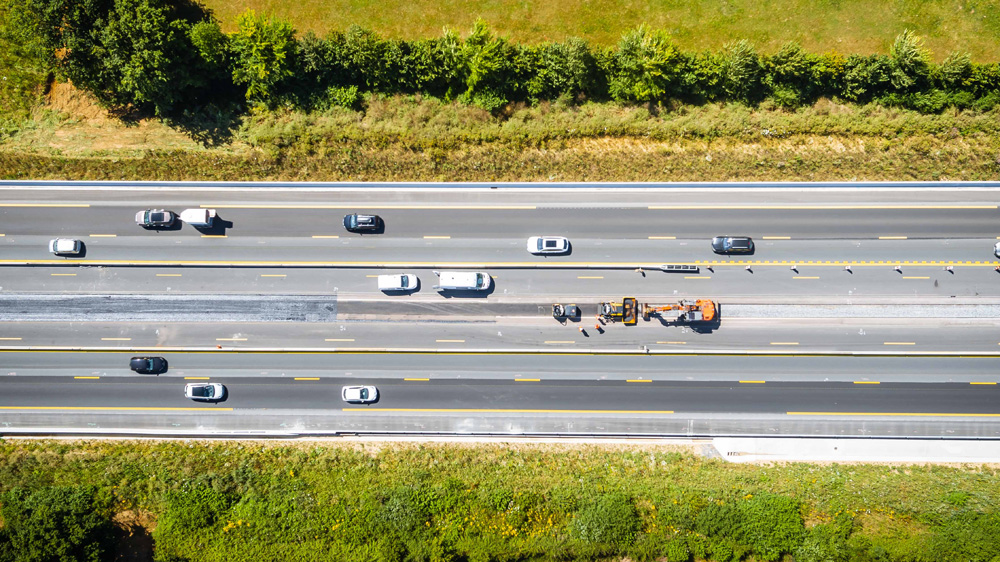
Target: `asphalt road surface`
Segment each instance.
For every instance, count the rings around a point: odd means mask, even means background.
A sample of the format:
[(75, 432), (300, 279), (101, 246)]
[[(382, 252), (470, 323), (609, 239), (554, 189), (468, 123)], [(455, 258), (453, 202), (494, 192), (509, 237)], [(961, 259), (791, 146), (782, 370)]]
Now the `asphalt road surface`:
[[(469, 433), (473, 434), (970, 436), (1000, 438), (996, 312), (1000, 278), (992, 246), (1000, 239), (999, 185), (838, 187), (762, 186), (561, 189), (418, 186), (181, 187), (52, 185), (31, 189), (0, 184), (0, 403), (0, 425), (12, 431), (68, 427), (86, 431)], [(711, 298), (722, 304), (722, 322), (705, 330), (651, 321), (635, 327), (592, 326), (592, 306), (626, 296), (662, 305), (684, 298)], [(214, 228), (143, 229), (133, 223), (136, 211), (148, 208), (184, 209), (212, 207), (220, 213)], [(486, 269), (495, 279), (492, 291), (437, 293), (432, 269)], [(409, 270), (421, 276), (421, 289), (401, 297), (377, 292), (374, 275)], [(185, 380), (221, 381), (231, 390), (227, 401), (196, 404), (180, 395)], [(714, 235), (752, 235), (758, 247), (752, 256), (717, 256), (707, 242)], [(340, 385), (375, 381), (383, 398), (371, 406), (347, 407), (339, 400)], [(531, 235), (563, 235), (573, 242), (566, 256), (530, 256), (523, 246)], [(160, 376), (137, 376), (126, 369), (128, 357), (140, 351), (167, 356), (171, 370)], [(348, 212), (376, 213), (385, 220), (385, 231), (371, 235), (348, 234), (340, 222)], [(51, 256), (45, 246), (53, 237), (80, 237), (87, 247), (80, 259)], [(579, 302), (588, 317), (563, 324), (545, 316), (551, 302)], [(698, 264), (697, 272), (664, 274), (656, 268), (669, 263)], [(369, 352), (376, 349), (419, 349), (421, 353)]]

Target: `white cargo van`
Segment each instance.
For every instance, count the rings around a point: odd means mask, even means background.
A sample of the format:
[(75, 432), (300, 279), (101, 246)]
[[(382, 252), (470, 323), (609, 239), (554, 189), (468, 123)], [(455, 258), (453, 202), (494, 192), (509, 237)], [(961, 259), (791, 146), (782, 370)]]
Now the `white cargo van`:
[(432, 287), (438, 290), (488, 290), (492, 284), (492, 280), (489, 274), (485, 272), (469, 272), (447, 271), (443, 272), (436, 271), (432, 272), (439, 277), (438, 283)]

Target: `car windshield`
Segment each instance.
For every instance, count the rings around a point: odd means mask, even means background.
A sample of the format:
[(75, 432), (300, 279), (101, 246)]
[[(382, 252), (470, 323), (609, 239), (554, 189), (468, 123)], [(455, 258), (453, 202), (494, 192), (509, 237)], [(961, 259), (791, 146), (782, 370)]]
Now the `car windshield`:
[(147, 370), (152, 370), (153, 368), (153, 360), (151, 359), (146, 359), (141, 362), (140, 365), (141, 368)]
[(409, 282), (408, 281), (408, 276), (406, 275), (401, 275), (400, 278), (400, 285), (403, 286), (407, 286)]
[(363, 400), (364, 400), (368, 399), (369, 395), (368, 390), (364, 388), (361, 388), (359, 392), (359, 398)]
[(485, 287), (486, 279), (486, 278), (484, 274), (477, 274), (476, 276), (477, 282), (476, 286), (480, 288)]

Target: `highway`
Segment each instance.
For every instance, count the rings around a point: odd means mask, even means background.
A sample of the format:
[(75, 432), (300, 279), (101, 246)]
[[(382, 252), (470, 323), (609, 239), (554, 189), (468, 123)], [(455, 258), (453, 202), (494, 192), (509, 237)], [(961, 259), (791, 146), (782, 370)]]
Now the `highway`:
[[(1000, 238), (1000, 185), (973, 184), (939, 188), (778, 186), (562, 188), (279, 186), (260, 187), (55, 185), (27, 188), (0, 182), (0, 409), (0, 425), (14, 431), (70, 427), (85, 430), (127, 431), (344, 433), (357, 432), (642, 435), (814, 435), (999, 437), (1000, 271), (992, 247)], [(667, 305), (683, 298), (711, 298), (720, 304), (720, 321), (691, 327), (655, 318), (632, 327), (595, 321), (596, 303), (625, 296)], [(132, 217), (143, 208), (216, 208), (220, 218), (214, 228), (201, 231), (183, 223), (164, 230), (139, 228)], [(495, 280), (491, 291), (436, 291), (433, 269), (486, 270)], [(226, 383), (231, 395), (221, 404), (195, 404), (179, 394), (185, 379)], [(532, 256), (523, 248), (528, 235), (567, 235), (573, 250), (565, 256)], [(338, 399), (341, 384), (376, 382), (383, 397), (377, 404), (349, 408)], [(375, 275), (411, 271), (422, 279), (419, 290), (399, 296), (376, 291)], [(384, 232), (362, 235), (345, 232), (340, 219), (348, 212), (377, 212), (387, 223)], [(754, 236), (757, 251), (750, 255), (715, 255), (708, 240), (721, 234)], [(135, 375), (126, 369), (132, 354), (164, 355), (171, 369), (160, 376)], [(80, 238), (87, 248), (81, 257), (53, 257), (45, 246), (54, 237)], [(578, 303), (584, 312), (579, 321), (559, 322), (548, 313), (552, 302)], [(661, 264), (697, 264), (695, 272), (665, 273)]]

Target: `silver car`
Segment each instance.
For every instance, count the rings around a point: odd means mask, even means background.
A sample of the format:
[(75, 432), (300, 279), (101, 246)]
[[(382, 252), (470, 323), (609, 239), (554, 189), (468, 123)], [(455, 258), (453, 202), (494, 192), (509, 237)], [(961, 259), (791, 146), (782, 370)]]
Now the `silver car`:
[(206, 401), (215, 401), (222, 400), (226, 394), (226, 390), (225, 386), (219, 383), (188, 383), (185, 387), (185, 397), (195, 400)]
[(135, 219), (137, 224), (144, 227), (168, 227), (174, 224), (176, 218), (173, 212), (162, 209), (147, 209), (149, 210), (140, 211), (136, 214)]
[(342, 390), (342, 398), (345, 402), (354, 403), (368, 403), (375, 402), (378, 398), (378, 392), (375, 386), (345, 386)]
[(561, 254), (569, 252), (570, 244), (567, 238), (559, 236), (534, 236), (527, 239), (527, 251), (535, 255), (542, 254)]
[(57, 238), (49, 241), (49, 251), (56, 255), (79, 255), (82, 251), (82, 241), (74, 239)]

